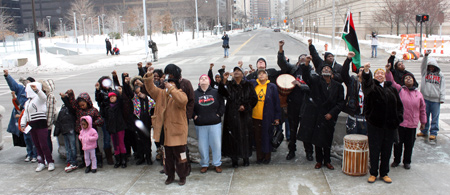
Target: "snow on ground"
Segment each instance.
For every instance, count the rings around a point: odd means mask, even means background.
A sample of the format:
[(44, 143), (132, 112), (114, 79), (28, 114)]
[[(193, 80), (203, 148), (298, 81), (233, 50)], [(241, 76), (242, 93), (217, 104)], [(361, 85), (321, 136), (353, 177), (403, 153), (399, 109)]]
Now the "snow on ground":
[[(146, 56), (146, 48), (149, 44), (145, 42), (144, 37), (125, 35), (123, 39), (115, 40), (110, 39), (114, 48), (115, 44), (120, 49), (121, 55), (115, 56), (105, 56), (105, 41), (106, 35), (97, 36), (86, 38), (86, 43), (83, 39), (83, 35), (78, 37), (79, 43), (75, 43), (74, 37), (64, 38), (40, 39), (41, 61), (41, 66), (36, 66), (36, 57), (34, 51), (34, 42), (30, 40), (16, 42), (14, 48), (10, 42), (7, 53), (4, 47), (0, 49), (0, 63), (11, 72), (59, 72), (106, 67), (134, 63), (138, 61), (151, 61), (151, 49), (148, 49), (150, 55)], [(221, 42), (221, 34), (212, 36), (211, 31), (205, 31), (204, 33), (200, 32), (198, 39), (196, 34), (194, 39), (192, 39), (192, 32), (179, 32), (177, 42), (174, 34), (153, 34), (152, 39), (157, 43), (159, 58), (190, 49), (196, 48), (215, 43)], [(67, 51), (76, 52), (80, 58), (92, 58), (93, 63), (82, 64), (70, 63), (62, 53)], [(4, 62), (11, 62), (19, 58), (28, 58), (28, 64), (18, 67)], [(49, 53), (46, 48), (61, 49), (61, 53), (55, 54)], [(226, 33), (232, 36), (243, 31), (237, 30)]]

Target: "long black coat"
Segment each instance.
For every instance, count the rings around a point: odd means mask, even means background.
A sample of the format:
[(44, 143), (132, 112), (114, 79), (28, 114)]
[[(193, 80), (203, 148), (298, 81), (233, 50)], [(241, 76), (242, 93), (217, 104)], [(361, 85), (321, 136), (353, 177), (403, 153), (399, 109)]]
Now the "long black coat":
[(403, 121), (403, 105), (401, 100), (396, 89), (392, 85), (391, 81), (385, 81), (383, 86), (380, 85), (380, 82), (372, 78), (372, 72), (366, 73), (362, 72), (362, 88), (364, 95), (364, 114), (366, 119), (369, 124), (379, 128), (385, 128), (393, 130), (398, 128), (399, 124)]
[[(225, 86), (222, 82), (219, 86), (219, 93), (227, 99), (224, 121), (222, 143), (222, 155), (234, 158), (249, 158), (252, 154), (251, 146), (252, 130), (252, 110), (257, 102), (257, 96), (252, 84), (244, 80), (243, 79), (239, 85), (234, 80), (229, 82)], [(242, 104), (246, 110), (240, 112), (239, 108)]]
[[(299, 135), (300, 140), (310, 143), (320, 147), (331, 147), (336, 122), (339, 114), (345, 106), (344, 93), (342, 85), (336, 81), (332, 79), (329, 85), (322, 77), (316, 74), (311, 74), (311, 69), (307, 66), (302, 66), (303, 76), (304, 81), (308, 84), (310, 91), (309, 96), (304, 103), (306, 113), (303, 114)], [(329, 113), (332, 115), (332, 119), (328, 120), (325, 119), (325, 115)]]

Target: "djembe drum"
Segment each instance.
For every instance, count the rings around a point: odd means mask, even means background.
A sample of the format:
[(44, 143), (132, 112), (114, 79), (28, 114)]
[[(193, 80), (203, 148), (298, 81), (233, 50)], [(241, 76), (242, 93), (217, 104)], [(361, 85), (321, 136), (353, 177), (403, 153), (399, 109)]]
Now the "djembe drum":
[(362, 176), (367, 174), (368, 170), (369, 151), (368, 142), (368, 137), (364, 135), (355, 134), (351, 134), (344, 137), (344, 150), (342, 166), (342, 171), (346, 174), (352, 176)]
[(295, 77), (289, 74), (281, 74), (281, 75), (277, 77), (276, 81), (277, 87), (278, 85), (278, 90), (279, 94), (283, 96), (287, 96), (291, 93), (295, 86), (291, 83), (294, 81), (295, 81)]

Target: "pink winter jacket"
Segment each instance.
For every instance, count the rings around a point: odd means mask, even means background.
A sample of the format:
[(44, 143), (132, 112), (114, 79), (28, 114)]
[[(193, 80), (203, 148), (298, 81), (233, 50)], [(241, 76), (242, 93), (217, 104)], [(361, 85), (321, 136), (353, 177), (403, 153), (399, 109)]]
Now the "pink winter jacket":
[(79, 138), (82, 144), (82, 150), (86, 150), (93, 149), (97, 148), (97, 144), (98, 136), (97, 131), (93, 128), (92, 127), (92, 118), (89, 116), (82, 116), (80, 120), (80, 125), (81, 123), (81, 122), (84, 118), (88, 123), (88, 128), (86, 129), (82, 128), (82, 129), (80, 132)]
[(419, 122), (424, 125), (427, 121), (426, 114), (426, 107), (422, 93), (418, 89), (412, 90), (409, 89), (405, 86), (401, 86), (395, 82), (393, 76), (391, 72), (386, 72), (386, 81), (391, 81), (393, 85), (399, 92), (399, 96), (402, 101), (404, 109), (403, 118), (403, 122), (399, 125), (406, 128), (417, 128)]

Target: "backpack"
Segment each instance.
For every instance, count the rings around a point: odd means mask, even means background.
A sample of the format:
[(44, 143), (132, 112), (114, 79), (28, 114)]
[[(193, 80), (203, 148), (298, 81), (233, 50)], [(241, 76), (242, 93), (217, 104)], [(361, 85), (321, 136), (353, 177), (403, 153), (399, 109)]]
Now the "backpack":
[(73, 132), (75, 129), (75, 122), (76, 118), (70, 111), (68, 107), (67, 107), (63, 104), (58, 114), (57, 119), (55, 122), (55, 125), (54, 136), (58, 136), (61, 134), (65, 134)]

